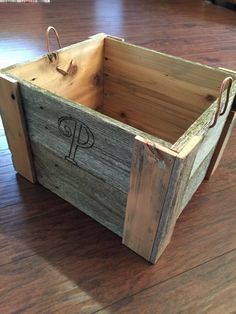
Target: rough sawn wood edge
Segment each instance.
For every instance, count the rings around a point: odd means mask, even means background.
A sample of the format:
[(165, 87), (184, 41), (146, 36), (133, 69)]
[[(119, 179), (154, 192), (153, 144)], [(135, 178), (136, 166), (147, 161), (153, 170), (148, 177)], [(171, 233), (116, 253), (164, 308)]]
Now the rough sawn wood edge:
[(177, 154), (174, 152), (158, 144), (137, 136), (134, 143), (130, 178), (130, 182), (126, 210), (123, 237), (122, 243), (146, 259), (150, 261), (150, 258), (161, 214), (165, 201), (168, 188), (172, 179), (171, 178), (174, 165)]
[(153, 245), (151, 254), (149, 260), (153, 264), (157, 262), (158, 259), (161, 255), (169, 243), (174, 230), (175, 225), (178, 218), (183, 209), (182, 206), (182, 202), (183, 196), (186, 192), (186, 188), (188, 184), (191, 172), (192, 167), (196, 156), (196, 154), (203, 139), (203, 136), (194, 136), (175, 158), (175, 162), (173, 166), (171, 176), (169, 182), (168, 189), (166, 194), (165, 201), (162, 208), (160, 220)]
[(123, 244), (125, 245), (152, 263), (155, 263), (169, 242), (177, 219), (180, 211), (183, 194), (187, 185), (197, 150), (202, 140), (202, 136), (194, 136), (189, 144), (178, 154), (166, 148), (136, 136), (133, 152), (130, 181), (123, 236)]
[(0, 111), (9, 147), (11, 151), (14, 166), (17, 172), (30, 181), (30, 182), (35, 183), (36, 179), (29, 140), (27, 132), (25, 123), (23, 110), (21, 105), (21, 101), (19, 87), (18, 82), (10, 77), (0, 73)]

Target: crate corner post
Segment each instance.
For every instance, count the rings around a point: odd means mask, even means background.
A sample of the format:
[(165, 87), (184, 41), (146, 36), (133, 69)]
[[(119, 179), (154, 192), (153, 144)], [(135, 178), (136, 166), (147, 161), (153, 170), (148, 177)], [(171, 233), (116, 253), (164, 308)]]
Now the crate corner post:
[[(130, 182), (126, 212), (123, 239), (123, 244), (127, 246), (150, 262), (155, 264), (162, 253), (169, 243), (177, 220), (184, 207), (183, 198), (186, 193), (186, 187), (189, 183), (192, 168), (198, 148), (202, 140), (201, 136), (195, 136), (183, 150), (178, 153), (170, 150), (159, 145), (151, 143), (136, 137), (133, 153)], [(193, 194), (185, 196), (190, 199)]]
[[(192, 197), (196, 189), (199, 185), (201, 181), (201, 175), (199, 178), (198, 172), (193, 174), (192, 172), (196, 156), (199, 148), (203, 140), (203, 136), (194, 136), (180, 152), (178, 152), (172, 172), (170, 182), (166, 196), (166, 199), (162, 209), (162, 214), (159, 226), (153, 247), (151, 259), (151, 263), (155, 263), (161, 255), (169, 243), (171, 239), (174, 229), (176, 223), (178, 218), (186, 206), (186, 205)], [(187, 188), (192, 185), (192, 188)], [(194, 179), (196, 175), (197, 179)]]
[(21, 106), (21, 100), (18, 81), (5, 74), (0, 72), (0, 113), (5, 131), (8, 143), (9, 148), (11, 152), (14, 166), (16, 171), (32, 183), (36, 183), (36, 178), (32, 159), (32, 155), (26, 127), (24, 117), (23, 110)]
[(153, 264), (153, 261), (151, 256), (162, 212), (162, 208), (165, 201), (166, 196), (171, 177), (172, 169), (174, 165), (176, 156), (175, 152), (150, 141), (137, 136), (135, 140), (133, 151), (129, 189), (126, 210), (123, 237), (122, 243)]

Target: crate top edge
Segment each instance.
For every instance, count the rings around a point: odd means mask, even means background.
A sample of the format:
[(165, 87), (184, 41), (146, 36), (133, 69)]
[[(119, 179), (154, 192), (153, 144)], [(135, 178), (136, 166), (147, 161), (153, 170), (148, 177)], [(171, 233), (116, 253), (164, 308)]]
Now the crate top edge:
[[(236, 70), (227, 69), (222, 67), (215, 67), (197, 62), (181, 57), (170, 54), (169, 53), (161, 52), (155, 49), (153, 49), (129, 42), (122, 38), (105, 33), (98, 33), (94, 35), (92, 35), (80, 41), (64, 47), (53, 51), (53, 52), (58, 53), (62, 51), (65, 51), (72, 48), (77, 46), (84, 42), (98, 40), (102, 40), (106, 38), (110, 40), (121, 42), (130, 46), (136, 47), (136, 48), (154, 53), (179, 61), (194, 65), (195, 66), (204, 68), (209, 70), (212, 71), (228, 74), (230, 73), (233, 77), (235, 80), (236, 78)], [(0, 68), (0, 73), (3, 72), (3, 73), (8, 71), (14, 68), (19, 67), (38, 61), (43, 58), (47, 57), (48, 53), (44, 53), (32, 59), (10, 65), (6, 67)]]
[[(41, 90), (41, 92), (46, 93), (52, 97), (56, 97), (58, 99), (62, 99), (67, 103), (73, 106), (82, 106), (84, 111), (88, 111), (91, 115), (98, 115), (99, 117), (107, 122), (114, 124), (123, 129), (131, 133), (135, 136), (140, 136), (148, 139), (154, 142), (157, 142), (163, 146), (178, 152), (181, 146), (182, 147), (181, 143), (183, 138), (185, 138), (184, 142), (188, 141), (191, 136), (192, 132), (195, 128), (199, 119), (188, 128), (184, 133), (174, 144), (168, 143), (168, 142), (126, 124), (118, 121), (98, 112), (94, 112), (94, 110), (83, 106), (83, 105), (75, 103), (68, 99), (57, 95), (43, 88), (37, 86), (17, 76), (15, 76), (11, 73), (8, 72), (14, 68), (23, 66), (34, 62), (47, 57), (47, 54), (44, 54), (34, 59), (8, 66), (8, 67), (0, 69), (0, 74), (2, 73), (17, 80), (21, 84), (27, 85), (31, 88), (33, 88), (37, 90)], [(183, 62), (192, 64), (207, 69), (222, 73), (229, 75), (228, 70), (223, 68), (216, 68), (179, 57), (168, 54), (144, 47), (126, 42), (125, 44), (136, 47), (140, 49), (153, 52), (164, 56), (170, 58)], [(55, 51), (56, 52), (65, 51), (89, 41), (102, 40), (107, 37), (109, 40), (122, 42), (123, 39), (115, 37), (111, 35), (104, 33), (99, 33), (79, 42), (65, 47)], [(216, 106), (215, 101), (212, 105), (207, 108), (205, 112), (209, 112), (213, 110)], [(236, 72), (229, 70), (232, 77), (236, 80)]]
[[(79, 109), (89, 115), (99, 119), (104, 122), (117, 127), (130, 134), (135, 137), (138, 136), (143, 138), (151, 142), (159, 144), (167, 149), (171, 148), (172, 144), (155, 136), (131, 126), (110, 117), (81, 104), (69, 99), (51, 92), (48, 90), (31, 83), (12, 74), (4, 73), (5, 79), (11, 79), (16, 80), (20, 87), (22, 85), (41, 93), (42, 93), (55, 100), (59, 102), (63, 101), (67, 105), (75, 109)], [(1, 76), (1, 71), (0, 74)]]

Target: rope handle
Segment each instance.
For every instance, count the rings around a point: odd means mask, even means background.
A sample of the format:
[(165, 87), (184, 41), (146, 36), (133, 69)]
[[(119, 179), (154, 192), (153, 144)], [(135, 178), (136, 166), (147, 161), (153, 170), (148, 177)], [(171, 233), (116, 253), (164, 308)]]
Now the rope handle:
[(57, 31), (53, 26), (49, 26), (46, 31), (46, 43), (48, 54), (48, 58), (51, 63), (53, 62), (53, 58), (55, 60), (57, 59), (57, 55), (56, 53), (51, 51), (50, 38), (50, 32), (53, 31), (56, 37), (59, 48), (60, 50), (62, 47), (60, 41), (59, 35)]
[[(222, 116), (226, 111), (228, 105), (230, 92), (233, 80), (232, 77), (228, 77), (224, 79), (221, 85), (218, 100), (217, 109), (215, 114), (214, 117), (213, 121), (209, 128), (213, 128), (216, 124), (219, 117), (220, 116)], [(225, 102), (224, 107), (222, 105), (221, 107), (223, 92), (227, 89), (226, 99)], [(221, 110), (222, 108), (223, 107), (223, 110)]]
[[(53, 31), (56, 37), (59, 48), (60, 49), (62, 48), (59, 35), (55, 27), (51, 26), (49, 26), (46, 31), (46, 42), (48, 54), (47, 55), (50, 62), (51, 64), (54, 60), (55, 62), (58, 58), (58, 54), (54, 52), (51, 50), (50, 39), (50, 32)], [(56, 66), (56, 70), (61, 74), (64, 76), (66, 76), (70, 74), (74, 74), (77, 70), (77, 66), (73, 64), (73, 60), (71, 60), (66, 70), (65, 70), (58, 66)]]

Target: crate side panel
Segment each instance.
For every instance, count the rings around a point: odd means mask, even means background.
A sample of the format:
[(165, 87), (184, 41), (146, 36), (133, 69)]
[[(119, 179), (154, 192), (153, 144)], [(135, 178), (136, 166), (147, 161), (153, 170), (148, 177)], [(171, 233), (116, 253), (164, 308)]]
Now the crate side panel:
[(218, 142), (213, 155), (209, 166), (207, 170), (206, 179), (210, 179), (212, 175), (213, 175), (219, 164), (222, 156), (224, 152), (226, 146), (231, 135), (231, 133), (235, 125), (236, 117), (236, 113), (232, 110), (229, 115), (225, 124)]
[(60, 157), (39, 143), (33, 143), (32, 146), (36, 172), (39, 183), (67, 201), (97, 221), (121, 237), (123, 230), (124, 216), (124, 212), (126, 204), (127, 194), (115, 188), (88, 172), (78, 167), (74, 167), (73, 163), (68, 163), (65, 159)]
[(191, 124), (197, 116), (191, 111), (183, 110), (186, 115), (186, 119), (183, 119), (183, 114), (179, 112), (181, 110), (174, 110), (173, 106), (168, 104), (167, 100), (160, 99), (159, 94), (148, 89), (131, 82), (126, 82), (126, 80), (117, 78), (116, 77), (106, 73), (104, 77), (104, 100), (102, 110), (103, 113), (117, 120), (144, 131), (169, 142), (174, 143), (185, 131)]
[(197, 170), (199, 166), (209, 154), (211, 150), (215, 148), (219, 139), (225, 124), (227, 120), (227, 118), (231, 109), (232, 104), (234, 97), (231, 97), (226, 111), (224, 115), (219, 116), (217, 123), (213, 128), (209, 128), (205, 135), (204, 139), (198, 151), (191, 173), (191, 175)]
[[(38, 86), (47, 89), (60, 96), (68, 98), (76, 102), (81, 102), (92, 108), (96, 108), (101, 105), (103, 97), (103, 50), (104, 34), (101, 34), (95, 38), (91, 38), (76, 44), (64, 48), (57, 51), (57, 62), (49, 62), (47, 55), (44, 56), (34, 61), (29, 62), (25, 64), (21, 64), (6, 71), (7, 72)], [(69, 74), (65, 76), (61, 74), (56, 70), (56, 66), (65, 71), (67, 70), (72, 59), (73, 61), (73, 67)]]
[[(217, 140), (219, 135), (217, 130), (219, 128), (223, 129), (224, 122), (225, 122), (230, 110), (235, 98), (236, 90), (236, 81), (233, 81), (230, 93), (229, 100), (226, 112), (218, 118), (217, 125), (211, 130), (217, 129), (211, 132), (210, 131), (210, 135), (207, 135), (209, 131), (209, 127), (212, 122), (214, 116), (216, 112), (218, 104), (217, 99), (192, 125), (179, 139), (171, 148), (176, 151), (180, 152), (192, 137), (192, 136), (197, 135), (206, 137), (206, 141), (208, 139), (211, 147), (214, 142), (213, 138), (216, 136)], [(195, 169), (200, 164), (203, 159), (197, 159), (204, 154), (200, 154), (198, 158), (197, 157), (196, 162)], [(226, 91), (224, 91), (222, 99), (222, 104), (225, 104)], [(205, 153), (205, 157), (209, 151), (208, 146), (204, 147)], [(216, 132), (216, 135), (212, 134)]]
[(140, 85), (154, 91), (159, 91), (168, 98), (172, 97), (171, 103), (180, 103), (187, 108), (191, 106), (200, 113), (213, 102), (211, 101), (218, 96), (218, 89), (222, 81), (225, 77), (225, 74), (218, 70), (210, 67), (165, 54), (145, 48), (136, 46), (125, 42), (125, 43), (106, 38), (105, 41), (105, 56), (108, 60), (105, 60), (105, 73), (114, 73), (121, 79), (125, 78), (127, 80), (135, 81), (137, 85)]
[(21, 93), (23, 98), (25, 114), (29, 130), (30, 141), (35, 144), (39, 143), (62, 159), (66, 159), (67, 164), (72, 163), (73, 165), (91, 173), (113, 187), (127, 193), (128, 189), (134, 135), (126, 130), (117, 127), (115, 123), (108, 123), (106, 119), (101, 118), (102, 115), (81, 105), (74, 105), (70, 102), (62, 98), (52, 97), (51, 95), (25, 85), (21, 84)]
[(191, 176), (189, 179), (185, 192), (182, 199), (182, 203), (180, 207), (178, 212), (178, 216), (180, 215), (183, 210), (187, 205), (190, 200), (193, 196), (204, 179), (209, 165), (213, 154), (214, 153), (214, 149), (212, 149), (208, 155), (207, 155), (203, 161)]

